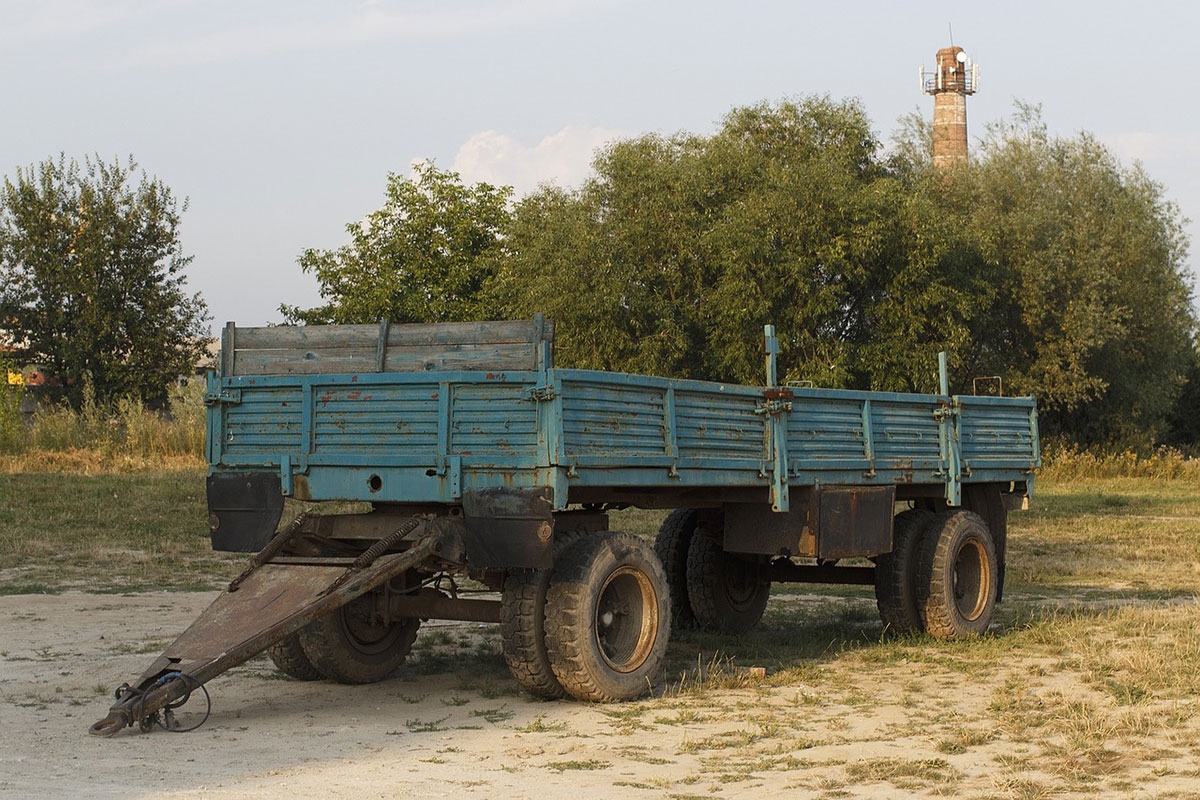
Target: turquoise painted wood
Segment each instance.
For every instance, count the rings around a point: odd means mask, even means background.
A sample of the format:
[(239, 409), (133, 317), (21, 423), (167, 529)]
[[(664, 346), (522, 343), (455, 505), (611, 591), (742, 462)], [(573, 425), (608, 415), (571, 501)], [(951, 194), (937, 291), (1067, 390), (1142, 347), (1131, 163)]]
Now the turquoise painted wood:
[[(268, 347), (247, 362), (255, 366), (247, 375), (228, 367), (208, 378), (208, 455), (212, 471), (279, 471), (284, 493), (301, 499), (454, 504), (465, 490), (493, 487), (551, 487), (556, 508), (612, 494), (738, 491), (787, 511), (790, 488), (824, 484), (932, 487), (957, 506), (963, 483), (1020, 481), (1032, 492), (1033, 470), (1041, 464), (1034, 399), (912, 394), (747, 386), (618, 373), (556, 369), (537, 334), (509, 365), (532, 367), (495, 369), (496, 346), (478, 350), (489, 368), (387, 371), (390, 355), (359, 330), (362, 352), (320, 357), (328, 363), (363, 363), (369, 351), (373, 371), (323, 372)], [(459, 348), (455, 358), (468, 364), (474, 356)], [(275, 364), (279, 374), (263, 374), (264, 364)], [(443, 358), (425, 350), (422, 363)]]

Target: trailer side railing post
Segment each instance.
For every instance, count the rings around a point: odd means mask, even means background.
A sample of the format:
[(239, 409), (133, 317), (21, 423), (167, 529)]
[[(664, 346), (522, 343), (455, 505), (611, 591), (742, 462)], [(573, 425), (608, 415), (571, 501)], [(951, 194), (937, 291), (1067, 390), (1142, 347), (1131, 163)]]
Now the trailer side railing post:
[(777, 372), (778, 340), (775, 333), (775, 326), (767, 323), (764, 327), (764, 344), (766, 375), (766, 386), (771, 387), (778, 385)]

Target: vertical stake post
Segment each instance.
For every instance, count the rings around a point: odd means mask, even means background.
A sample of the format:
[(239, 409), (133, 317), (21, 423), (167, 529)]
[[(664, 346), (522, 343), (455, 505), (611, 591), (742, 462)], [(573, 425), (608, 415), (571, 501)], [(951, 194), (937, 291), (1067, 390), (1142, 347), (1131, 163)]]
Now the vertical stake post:
[(775, 334), (775, 329), (773, 325), (768, 324), (764, 326), (764, 334), (765, 340), (764, 344), (766, 373), (766, 386), (773, 387), (777, 385), (777, 368), (778, 340)]

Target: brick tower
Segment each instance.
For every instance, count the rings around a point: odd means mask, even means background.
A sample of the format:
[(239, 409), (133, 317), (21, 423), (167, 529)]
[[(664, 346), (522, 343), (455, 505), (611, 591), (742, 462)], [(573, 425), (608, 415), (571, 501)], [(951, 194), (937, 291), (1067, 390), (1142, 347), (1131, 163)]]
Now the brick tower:
[(934, 108), (932, 158), (935, 167), (944, 168), (965, 164), (968, 156), (966, 97), (976, 92), (978, 84), (978, 67), (967, 56), (961, 47), (952, 46), (938, 50), (936, 55), (937, 65), (932, 74), (921, 68), (921, 80), (923, 92), (934, 95)]

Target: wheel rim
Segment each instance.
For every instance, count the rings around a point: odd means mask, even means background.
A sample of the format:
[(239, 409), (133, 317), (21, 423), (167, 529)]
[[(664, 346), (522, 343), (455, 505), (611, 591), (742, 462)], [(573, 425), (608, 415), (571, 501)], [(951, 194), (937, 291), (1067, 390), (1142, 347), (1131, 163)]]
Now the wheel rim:
[(346, 642), (355, 652), (366, 655), (379, 655), (389, 652), (395, 645), (402, 632), (403, 624), (384, 625), (375, 620), (373, 604), (370, 597), (363, 596), (346, 605), (340, 610), (339, 615)]
[(738, 612), (744, 612), (755, 606), (760, 590), (760, 583), (755, 566), (735, 557), (730, 556), (726, 558), (724, 588), (726, 597), (731, 608)]
[(633, 672), (644, 663), (652, 651), (658, 624), (657, 615), (657, 599), (651, 582), (641, 571), (630, 567), (620, 567), (609, 576), (599, 594), (593, 626), (598, 650), (611, 669), (623, 673)]
[(973, 538), (963, 543), (955, 557), (953, 588), (955, 605), (960, 615), (968, 621), (975, 621), (983, 614), (988, 604), (991, 576), (988, 567), (988, 557), (982, 543)]

